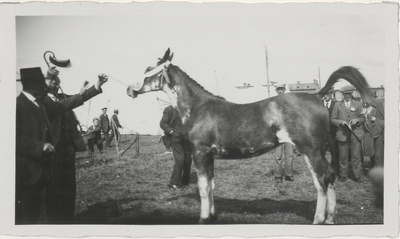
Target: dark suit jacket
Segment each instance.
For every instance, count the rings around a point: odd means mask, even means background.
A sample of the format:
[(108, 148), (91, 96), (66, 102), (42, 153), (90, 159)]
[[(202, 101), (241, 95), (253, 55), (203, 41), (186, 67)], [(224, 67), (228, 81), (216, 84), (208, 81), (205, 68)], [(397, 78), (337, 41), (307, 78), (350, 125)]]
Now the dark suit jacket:
[(109, 115), (105, 116), (103, 115), (105, 114), (101, 114), (99, 117), (99, 124), (101, 128), (101, 129), (103, 132), (108, 133), (110, 130), (110, 124), (108, 116)]
[(178, 112), (171, 106), (169, 106), (164, 109), (162, 118), (160, 122), (160, 126), (164, 131), (166, 135), (169, 135), (171, 131), (173, 131), (177, 133), (182, 133), (182, 123), (179, 117)]
[(100, 124), (99, 123), (96, 127), (93, 125), (89, 127), (89, 133), (90, 133), (88, 137), (88, 141), (90, 139), (94, 139), (94, 142), (97, 144), (102, 143), (101, 132)]
[(113, 114), (112, 116), (112, 120), (118, 128), (121, 128), (121, 126), (119, 122), (118, 118), (116, 114)]
[(37, 183), (42, 175), (43, 169), (43, 164), (47, 158), (43, 151), (44, 144), (47, 142), (52, 144), (51, 135), (49, 131), (49, 123), (45, 112), (44, 112), (32, 102), (22, 93), (17, 97), (16, 104), (16, 178), (17, 188), (22, 185), (29, 185)]
[(376, 138), (380, 135), (384, 133), (384, 125), (385, 121), (384, 112), (384, 99), (375, 99), (375, 110), (374, 114), (371, 115), (377, 118), (373, 126), (371, 132), (371, 137)]
[(331, 122), (338, 127), (336, 133), (336, 139), (340, 141), (346, 141), (350, 137), (352, 133), (349, 128), (345, 125), (346, 126), (339, 126), (340, 122), (344, 121), (348, 123), (352, 119), (358, 119), (359, 123), (352, 127), (354, 133), (359, 140), (363, 140), (362, 139), (364, 132), (361, 126), (365, 120), (365, 116), (361, 113), (362, 106), (361, 102), (355, 101), (356, 100), (351, 100), (350, 110), (346, 108), (344, 101), (339, 102), (335, 104), (334, 108), (332, 111)]
[(100, 91), (96, 90), (94, 86), (93, 86), (88, 89), (82, 94), (69, 95), (65, 95), (60, 94), (55, 97), (59, 98), (57, 103), (62, 105), (62, 108), (54, 109), (55, 102), (49, 97), (45, 97), (44, 102), (45, 106), (50, 110), (47, 110), (49, 119), (50, 120), (52, 136), (53, 136), (54, 146), (57, 146), (61, 139), (61, 144), (66, 148), (64, 144), (67, 142), (71, 142), (74, 146), (75, 150), (80, 151), (85, 151), (86, 149), (85, 144), (77, 127), (79, 124), (75, 114), (72, 110), (73, 109), (83, 105), (84, 102), (101, 93), (101, 88)]
[[(331, 103), (328, 109), (329, 115), (329, 120), (331, 120), (332, 112), (336, 103), (337, 102), (331, 99)], [(336, 128), (337, 128), (334, 124), (330, 123), (330, 134), (333, 139), (336, 137)], [(324, 100), (322, 101), (325, 107), (326, 107), (326, 103)]]

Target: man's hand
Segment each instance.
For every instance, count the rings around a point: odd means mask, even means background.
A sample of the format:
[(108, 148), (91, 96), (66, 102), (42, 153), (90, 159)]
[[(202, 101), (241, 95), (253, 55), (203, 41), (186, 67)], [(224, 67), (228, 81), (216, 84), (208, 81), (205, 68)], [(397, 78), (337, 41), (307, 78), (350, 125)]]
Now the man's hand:
[(58, 69), (54, 66), (53, 66), (48, 69), (46, 78), (48, 79), (52, 79), (57, 76), (59, 75), (59, 73)]
[(107, 75), (103, 74), (102, 74), (98, 76), (98, 80), (95, 85), (95, 87), (98, 91), (104, 83), (108, 81), (108, 79)]
[(88, 83), (90, 82), (87, 81), (86, 80), (80, 90), (80, 94), (82, 95), (87, 89), (88, 87)]
[(357, 119), (351, 119), (349, 123), (350, 126), (355, 125), (360, 121)]
[(55, 151), (53, 146), (49, 143), (45, 143), (43, 148), (43, 152), (48, 153), (53, 152)]

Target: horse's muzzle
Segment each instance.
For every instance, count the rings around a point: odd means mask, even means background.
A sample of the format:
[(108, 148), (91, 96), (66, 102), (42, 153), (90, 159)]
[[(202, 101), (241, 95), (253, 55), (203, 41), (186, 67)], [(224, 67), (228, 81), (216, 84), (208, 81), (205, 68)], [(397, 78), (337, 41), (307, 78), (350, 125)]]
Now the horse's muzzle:
[(133, 98), (136, 98), (138, 96), (139, 92), (134, 90), (133, 90), (131, 86), (130, 85), (127, 89), (127, 95)]

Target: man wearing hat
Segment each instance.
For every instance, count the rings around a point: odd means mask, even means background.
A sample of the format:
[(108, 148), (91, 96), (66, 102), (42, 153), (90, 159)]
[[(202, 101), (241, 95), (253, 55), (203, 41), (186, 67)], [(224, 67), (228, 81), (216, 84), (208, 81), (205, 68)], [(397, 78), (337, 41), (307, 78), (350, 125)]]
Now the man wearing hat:
[(108, 116), (106, 113), (107, 113), (107, 107), (103, 107), (102, 110), (103, 113), (99, 116), (100, 122), (101, 132), (102, 130), (105, 140), (105, 144), (104, 149), (106, 149), (109, 147), (110, 137), (109, 139), (110, 124)]
[(15, 224), (33, 224), (37, 223), (42, 205), (43, 192), (47, 178), (49, 174), (48, 167), (54, 152), (54, 148), (50, 130), (50, 124), (46, 114), (46, 110), (42, 103), (43, 98), (47, 92), (47, 86), (40, 67), (30, 68), (20, 69), (20, 73), (23, 90), (16, 100), (16, 184), (15, 207)]
[(98, 76), (98, 80), (95, 85), (89, 88), (87, 86), (87, 82), (85, 82), (79, 93), (74, 95), (59, 94), (60, 84), (59, 73), (55, 66), (47, 71), (46, 83), (49, 87), (50, 91), (43, 101), (47, 109), (56, 103), (62, 105), (61, 111), (53, 110), (48, 110), (47, 114), (50, 121), (50, 128), (53, 138), (55, 149), (54, 162), (51, 167), (51, 174), (49, 182), (46, 188), (45, 199), (47, 217), (48, 223), (72, 223), (74, 218), (76, 187), (75, 156), (76, 152), (81, 152), (86, 151), (86, 146), (77, 127), (79, 125), (76, 116), (72, 110), (82, 105), (86, 101), (102, 92), (101, 86), (107, 81), (107, 76), (103, 74)]
[(338, 140), (339, 154), (339, 162), (340, 166), (339, 173), (339, 181), (344, 182), (348, 177), (348, 169), (349, 151), (350, 149), (352, 167), (354, 175), (354, 181), (358, 182), (361, 178), (361, 140), (364, 134), (364, 132), (361, 126), (364, 123), (365, 117), (362, 111), (362, 103), (352, 99), (352, 95), (354, 91), (354, 87), (351, 85), (347, 85), (340, 88), (343, 95), (343, 101), (336, 103), (332, 112), (331, 123), (337, 126), (336, 140)]
[[(294, 181), (293, 174), (293, 145), (289, 143), (283, 143), (275, 149), (275, 159), (274, 168), (275, 182), (277, 183), (281, 183), (283, 178), (283, 171), (282, 167), (283, 161), (283, 152), (285, 152), (285, 180), (288, 181)], [(278, 94), (279, 95), (284, 94), (284, 93), (286, 89), (286, 85), (284, 84), (278, 84), (280, 85), (275, 85), (275, 89)]]
[[(331, 155), (331, 165), (338, 173), (339, 169), (339, 161), (338, 157), (339, 153), (338, 148), (338, 144), (336, 140), (335, 141), (336, 133), (336, 129), (337, 127), (333, 124), (331, 122), (330, 126), (329, 130), (330, 130), (329, 134), (327, 136), (327, 149), (329, 146), (329, 150)], [(323, 101), (322, 101), (324, 105), (328, 110), (329, 114), (329, 120), (330, 120), (334, 106), (336, 103), (333, 96), (334, 89), (332, 87), (327, 94), (323, 97)]]
[(111, 127), (112, 129), (108, 145), (110, 146), (111, 144), (112, 138), (113, 140), (114, 135), (116, 135), (117, 142), (119, 142), (120, 138), (120, 134), (118, 130), (118, 128), (124, 129), (123, 128), (120, 124), (118, 118), (119, 110), (115, 108), (114, 113), (111, 118)]

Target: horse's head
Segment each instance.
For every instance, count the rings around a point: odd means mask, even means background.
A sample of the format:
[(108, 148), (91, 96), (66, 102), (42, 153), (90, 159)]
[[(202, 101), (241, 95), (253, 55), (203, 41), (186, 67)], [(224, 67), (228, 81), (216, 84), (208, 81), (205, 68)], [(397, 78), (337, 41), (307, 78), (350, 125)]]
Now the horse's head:
[(167, 72), (168, 67), (173, 57), (173, 52), (171, 55), (169, 47), (162, 59), (160, 57), (155, 67), (148, 67), (145, 72), (143, 81), (137, 83), (132, 85), (128, 86), (127, 93), (129, 97), (136, 98), (140, 94), (152, 91), (157, 91), (162, 90), (164, 85), (170, 83)]

